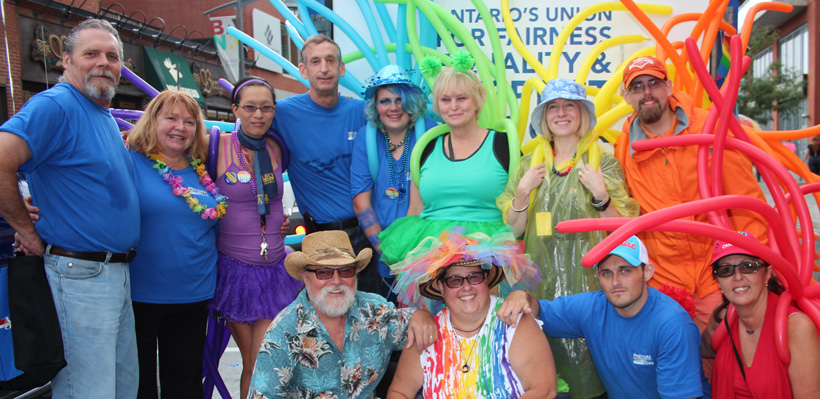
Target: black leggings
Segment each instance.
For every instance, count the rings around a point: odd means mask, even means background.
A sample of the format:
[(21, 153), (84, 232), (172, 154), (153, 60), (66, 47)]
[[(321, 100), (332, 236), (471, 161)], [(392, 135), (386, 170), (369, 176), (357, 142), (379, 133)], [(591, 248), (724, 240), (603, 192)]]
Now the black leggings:
[(202, 380), (203, 376), (202, 366), (208, 313), (206, 300), (201, 302), (177, 304), (158, 304), (133, 302), (139, 363), (139, 384), (138, 399), (158, 399), (157, 368), (157, 350), (159, 346), (159, 383), (162, 398), (203, 398)]

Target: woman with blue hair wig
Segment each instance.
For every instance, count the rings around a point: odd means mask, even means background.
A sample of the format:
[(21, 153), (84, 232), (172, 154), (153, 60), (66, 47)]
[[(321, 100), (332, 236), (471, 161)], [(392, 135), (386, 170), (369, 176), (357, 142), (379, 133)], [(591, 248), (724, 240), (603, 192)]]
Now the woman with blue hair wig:
[[(601, 151), (600, 168), (590, 167), (586, 148), (598, 145), (598, 137), (592, 130), (596, 123), (595, 109), (582, 85), (567, 79), (552, 79), (543, 89), (539, 103), (533, 110), (530, 122), (534, 131), (548, 139), (545, 161), (531, 167), (533, 153), (523, 156), (517, 171), (511, 173), (505, 192), (495, 202), (517, 237), (523, 234), (526, 251), (541, 270), (542, 278), (537, 287), (528, 293), (540, 299), (553, 300), (557, 297), (598, 290), (600, 286), (593, 270), (581, 266), (581, 257), (606, 236), (606, 232), (562, 233), (553, 230), (559, 221), (583, 218), (614, 217), (636, 217), (639, 210), (637, 202), (628, 195), (621, 165), (611, 154)], [(572, 398), (592, 398), (603, 394), (604, 390), (584, 340), (548, 337), (559, 376), (568, 383)]]
[[(364, 96), (367, 102), (364, 111), (368, 124), (360, 129), (355, 139), (351, 165), (351, 195), (355, 212), (361, 226), (374, 248), (378, 250), (380, 244), (377, 234), (392, 223), (395, 219), (406, 215), (411, 202), (410, 190), (412, 185), (409, 168), (409, 158), (416, 141), (427, 129), (435, 126), (435, 122), (424, 117), (427, 106), (426, 97), (422, 91), (412, 80), (409, 72), (395, 65), (388, 65), (368, 79)], [(392, 277), (389, 268), (381, 261), (378, 269), (385, 283), (381, 288), (381, 293), (387, 298)]]

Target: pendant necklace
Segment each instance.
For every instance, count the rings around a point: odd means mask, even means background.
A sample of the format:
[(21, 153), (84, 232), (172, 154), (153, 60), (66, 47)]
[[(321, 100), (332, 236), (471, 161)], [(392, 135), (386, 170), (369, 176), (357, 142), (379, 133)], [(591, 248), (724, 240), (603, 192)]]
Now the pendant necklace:
[(395, 201), (400, 205), (406, 201), (407, 197), (407, 189), (405, 186), (407, 182), (408, 158), (409, 151), (407, 146), (404, 147), (401, 157), (398, 162), (402, 168), (397, 170), (396, 161), (391, 152), (405, 143), (411, 141), (412, 130), (408, 128), (403, 140), (398, 144), (392, 144), (385, 133), (385, 146), (387, 151), (388, 173), (388, 181), (389, 187), (386, 191), (387, 197)]
[[(464, 350), (461, 343), (461, 339), (455, 332), (455, 327), (453, 327), (453, 334), (454, 338), (458, 341), (460, 352), (461, 357), (464, 362), (461, 368), (462, 373), (467, 374), (471, 369), (469, 364), (472, 357), (474, 348), (478, 340), (478, 338), (484, 326), (484, 322), (480, 327), (474, 330), (470, 331), (465, 331), (467, 333), (478, 330), (478, 333), (472, 337), (473, 341), (470, 347), (470, 350), (466, 357), (464, 355)], [(464, 338), (465, 340), (470, 338)]]
[[(250, 188), (252, 193), (255, 198), (258, 198), (257, 187), (256, 180), (254, 174), (250, 172), (252, 163), (249, 155), (244, 147), (240, 144), (236, 131), (234, 131), (231, 136), (232, 144), (242, 169), (239, 173), (239, 181), (243, 183), (250, 182)], [(268, 244), (266, 241), (266, 215), (260, 215), (260, 228), (261, 232), (260, 255), (267, 261), (268, 249)], [(247, 181), (242, 181), (246, 173), (249, 177)]]
[(467, 373), (471, 370), (469, 365), (475, 345), (478, 340), (475, 336), (470, 347), (470, 351), (466, 357), (464, 355), (464, 350), (461, 344), (461, 340), (456, 335), (456, 339), (458, 340), (460, 351), (461, 356), (464, 362), (461, 368), (462, 373)]

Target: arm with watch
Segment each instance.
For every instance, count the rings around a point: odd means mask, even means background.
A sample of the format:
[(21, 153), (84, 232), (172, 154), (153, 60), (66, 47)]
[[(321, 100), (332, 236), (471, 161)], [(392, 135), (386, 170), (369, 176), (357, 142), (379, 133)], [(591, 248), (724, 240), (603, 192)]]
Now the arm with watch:
[(635, 200), (629, 196), (626, 186), (623, 172), (617, 160), (609, 154), (601, 154), (601, 164), (597, 170), (585, 163), (579, 172), (579, 182), (591, 193), (590, 204), (598, 212), (600, 217), (637, 217), (639, 213), (639, 206)]

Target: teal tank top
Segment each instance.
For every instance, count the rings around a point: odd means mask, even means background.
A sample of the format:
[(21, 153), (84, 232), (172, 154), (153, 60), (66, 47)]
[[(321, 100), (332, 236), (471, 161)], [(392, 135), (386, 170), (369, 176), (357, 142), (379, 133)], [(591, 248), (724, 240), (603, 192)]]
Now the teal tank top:
[(425, 207), (419, 216), (424, 219), (479, 222), (500, 221), (503, 217), (494, 200), (504, 191), (508, 178), (508, 174), (493, 153), (493, 139), (496, 131), (490, 130), (478, 150), (467, 159), (452, 161), (445, 156), (443, 146), (443, 136), (437, 137), (434, 149), (420, 169), (419, 192)]

